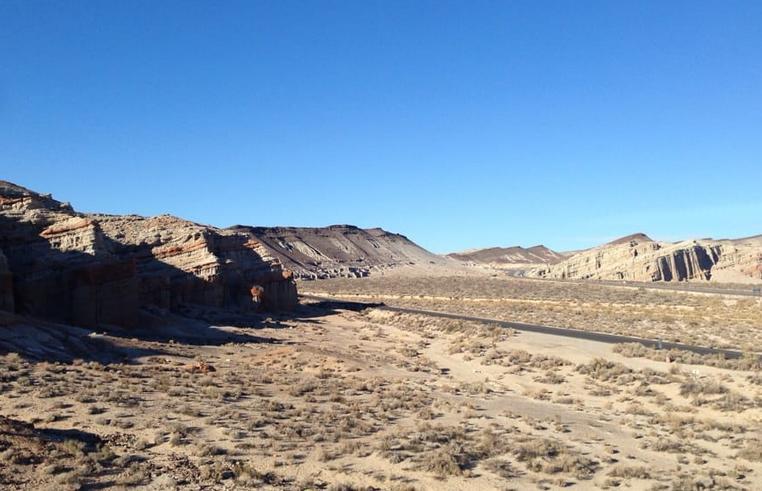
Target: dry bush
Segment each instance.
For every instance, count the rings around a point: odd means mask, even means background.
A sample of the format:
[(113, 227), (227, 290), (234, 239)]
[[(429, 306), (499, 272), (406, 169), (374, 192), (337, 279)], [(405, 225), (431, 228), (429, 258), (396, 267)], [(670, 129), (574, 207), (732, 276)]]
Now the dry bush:
[(608, 475), (615, 478), (634, 479), (650, 479), (651, 475), (648, 469), (643, 466), (639, 466), (619, 465), (614, 467), (609, 471)]
[(680, 385), (680, 395), (685, 396), (712, 395), (726, 393), (728, 389), (717, 381), (710, 378), (706, 378), (690, 377)]
[(469, 463), (463, 448), (456, 444), (450, 444), (437, 450), (432, 453), (426, 453), (423, 457), (419, 467), (423, 470), (444, 477), (462, 475)]
[(547, 439), (529, 439), (517, 444), (513, 451), (517, 460), (523, 462), (538, 458), (552, 458), (557, 456), (564, 451), (564, 447), (558, 442)]
[(543, 376), (539, 376), (534, 378), (536, 382), (548, 384), (561, 384), (566, 382), (566, 378), (561, 374), (557, 372), (553, 371), (547, 371)]
[(595, 380), (604, 381), (611, 381), (619, 379), (620, 377), (632, 373), (631, 369), (619, 363), (600, 358), (597, 358), (585, 364), (581, 364), (576, 367), (577, 372), (587, 375)]

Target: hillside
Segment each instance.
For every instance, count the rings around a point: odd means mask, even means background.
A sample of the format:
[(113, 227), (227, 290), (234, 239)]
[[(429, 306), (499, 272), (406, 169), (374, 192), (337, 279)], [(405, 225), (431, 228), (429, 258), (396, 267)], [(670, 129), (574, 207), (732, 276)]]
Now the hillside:
[(743, 283), (762, 282), (762, 240), (759, 236), (734, 240), (697, 239), (673, 243), (656, 241), (643, 234), (634, 234), (597, 247), (579, 252), (561, 262), (529, 271), (526, 276), (561, 279), (584, 279), (650, 281), (710, 281)]
[(252, 227), (239, 225), (228, 229), (238, 234), (245, 234), (263, 244), (272, 256), (278, 258), (285, 267), (294, 272), (296, 277), (304, 279), (319, 279), (335, 277), (364, 277), (376, 272), (404, 268), (423, 268), (459, 266), (457, 262), (429, 252), (402, 235), (389, 232), (379, 228), (363, 229), (350, 225), (337, 225), (316, 228), (302, 227)]
[(246, 236), (166, 215), (151, 218), (79, 213), (68, 204), (8, 182), (0, 181), (0, 309), (55, 321), (90, 327), (109, 325), (131, 327), (140, 324), (148, 312), (173, 312), (193, 304), (242, 311), (290, 309), (296, 305), (296, 288), (290, 273), (271, 257), (262, 245)]
[(520, 270), (552, 264), (556, 264), (564, 259), (564, 255), (556, 252), (542, 245), (526, 248), (518, 246), (510, 247), (496, 247), (472, 250), (448, 254), (448, 257), (473, 265), (501, 269)]

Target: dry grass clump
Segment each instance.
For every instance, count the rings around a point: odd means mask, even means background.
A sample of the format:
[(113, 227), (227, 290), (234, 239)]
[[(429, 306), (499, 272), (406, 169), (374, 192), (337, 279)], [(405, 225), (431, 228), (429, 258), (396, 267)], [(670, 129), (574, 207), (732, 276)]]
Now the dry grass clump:
[(630, 465), (618, 465), (611, 469), (608, 474), (610, 477), (628, 479), (651, 479), (651, 473), (646, 467), (637, 465), (636, 466)]
[(399, 431), (394, 434), (389, 434), (380, 440), (376, 450), (394, 465), (407, 460), (413, 463), (417, 469), (440, 477), (470, 475), (470, 470), (481, 461), (509, 452), (509, 442), (506, 438), (506, 433), (498, 433), (488, 429), (477, 431), (460, 426), (447, 426), (439, 424), (422, 423), (413, 431)]
[(715, 379), (709, 378), (689, 377), (686, 381), (680, 384), (680, 394), (683, 396), (691, 396), (708, 395), (723, 394), (729, 390)]
[(490, 350), (483, 354), (482, 365), (496, 365), (506, 367), (516, 368), (520, 370), (526, 370), (531, 368), (545, 370), (549, 370), (569, 365), (569, 362), (558, 357), (540, 354), (533, 354), (523, 350), (505, 350), (496, 348)]
[(585, 364), (581, 364), (576, 367), (576, 371), (586, 375), (595, 380), (608, 382), (609, 381), (619, 381), (624, 376), (632, 373), (631, 369), (619, 363), (601, 358), (597, 358)]
[(643, 448), (648, 448), (654, 451), (667, 453), (701, 455), (709, 453), (705, 449), (690, 442), (673, 438), (664, 437), (660, 437), (654, 441), (647, 441), (642, 444)]
[(468, 468), (471, 463), (464, 449), (460, 445), (454, 444), (449, 444), (430, 453), (427, 453), (421, 462), (419, 468), (424, 471), (432, 473), (442, 477), (457, 475), (462, 475), (464, 470)]
[(557, 385), (566, 382), (566, 378), (561, 374), (556, 371), (549, 371), (542, 375), (534, 378), (535, 381), (540, 383)]
[(588, 479), (594, 475), (599, 466), (599, 462), (571, 451), (559, 442), (548, 439), (531, 438), (519, 442), (513, 450), (514, 457), (520, 462), (524, 462), (529, 470), (551, 474), (562, 473), (572, 474), (579, 479)]

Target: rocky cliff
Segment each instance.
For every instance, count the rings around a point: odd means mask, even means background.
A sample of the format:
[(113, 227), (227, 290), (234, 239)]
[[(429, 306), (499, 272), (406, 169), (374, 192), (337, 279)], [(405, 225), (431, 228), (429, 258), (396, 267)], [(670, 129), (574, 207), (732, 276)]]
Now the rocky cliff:
[(136, 325), (141, 309), (148, 307), (172, 310), (184, 304), (197, 304), (243, 310), (293, 308), (297, 301), (295, 284), (290, 273), (268, 254), (262, 244), (246, 236), (168, 216), (150, 218), (77, 213), (68, 204), (0, 180), (0, 308), (26, 314), (84, 326), (116, 325), (131, 326)]
[(229, 229), (234, 232), (244, 234), (262, 243), (272, 255), (276, 257), (300, 279), (315, 279), (335, 277), (363, 277), (376, 272), (405, 267), (451, 266), (456, 262), (434, 254), (424, 249), (402, 235), (391, 233), (378, 228), (364, 229), (349, 225), (335, 225), (321, 228), (295, 227), (256, 227), (236, 226)]
[(7, 260), (1, 249), (0, 251), (0, 310), (13, 312), (15, 308), (13, 288), (12, 276), (8, 267)]
[(562, 279), (584, 279), (650, 281), (704, 281), (745, 282), (762, 281), (762, 239), (758, 238), (735, 240), (719, 240), (705, 239), (685, 241), (674, 243), (654, 241), (644, 234), (634, 234), (589, 250), (581, 251), (561, 262), (529, 271), (527, 276)]
[(526, 248), (518, 246), (504, 248), (500, 247), (473, 250), (448, 254), (449, 257), (468, 263), (506, 269), (524, 268), (534, 266), (538, 267), (543, 265), (554, 264), (563, 260), (564, 256), (542, 245)]

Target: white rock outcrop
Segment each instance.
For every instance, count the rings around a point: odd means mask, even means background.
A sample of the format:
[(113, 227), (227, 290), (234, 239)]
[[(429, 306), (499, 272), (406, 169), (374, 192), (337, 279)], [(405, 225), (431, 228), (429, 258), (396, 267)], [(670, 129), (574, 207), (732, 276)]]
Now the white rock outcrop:
[(531, 270), (526, 276), (559, 279), (587, 279), (643, 281), (710, 281), (745, 282), (762, 281), (762, 240), (758, 238), (731, 240), (700, 239), (673, 243), (655, 241), (642, 234), (636, 234), (595, 248), (579, 252), (559, 263)]

